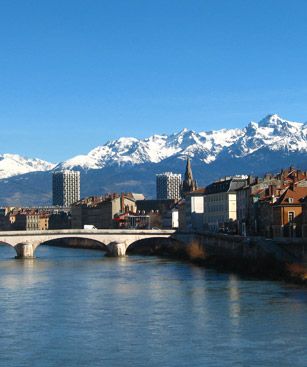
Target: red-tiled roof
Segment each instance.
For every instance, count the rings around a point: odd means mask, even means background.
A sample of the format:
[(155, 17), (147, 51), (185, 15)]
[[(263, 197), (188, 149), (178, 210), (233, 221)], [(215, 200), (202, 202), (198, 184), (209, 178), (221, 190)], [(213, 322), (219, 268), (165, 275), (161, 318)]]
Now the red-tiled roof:
[[(293, 191), (292, 188), (289, 187), (278, 199), (274, 204), (275, 205), (287, 205), (292, 204), (296, 205), (301, 204), (303, 198), (304, 199), (307, 195), (307, 187), (295, 187)], [(289, 201), (289, 198), (292, 199), (292, 202)]]

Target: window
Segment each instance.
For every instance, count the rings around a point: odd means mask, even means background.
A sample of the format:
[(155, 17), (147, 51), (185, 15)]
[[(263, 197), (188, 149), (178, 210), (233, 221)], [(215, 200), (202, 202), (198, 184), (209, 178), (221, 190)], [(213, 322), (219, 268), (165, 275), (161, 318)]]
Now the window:
[(291, 212), (288, 212), (288, 220), (289, 222), (293, 222), (293, 221), (295, 217), (295, 213), (293, 211), (289, 211)]
[(293, 198), (289, 197), (288, 200), (289, 203), (293, 203)]

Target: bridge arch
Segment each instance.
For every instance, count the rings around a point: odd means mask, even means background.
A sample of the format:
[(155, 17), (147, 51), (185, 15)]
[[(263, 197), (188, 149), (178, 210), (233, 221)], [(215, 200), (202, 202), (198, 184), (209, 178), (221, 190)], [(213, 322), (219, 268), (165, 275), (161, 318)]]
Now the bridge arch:
[(153, 237), (149, 238), (140, 239), (129, 244), (126, 250), (127, 254), (153, 255), (160, 255), (158, 256), (171, 255), (180, 257), (184, 257), (186, 253), (184, 250), (184, 243), (175, 238), (169, 237)]
[(0, 241), (0, 246), (3, 246), (1, 245), (6, 246), (14, 247), (14, 245), (13, 244), (6, 241)]
[(43, 240), (36, 245), (36, 248), (40, 246), (41, 245), (48, 245), (58, 247), (80, 248), (85, 249), (96, 249), (104, 251), (108, 251), (108, 247), (107, 246), (104, 242), (88, 237), (63, 236), (63, 237), (58, 238), (54, 239), (49, 239)]
[(1, 241), (0, 244), (0, 249), (3, 248), (5, 252), (10, 253), (8, 252), (13, 252), (11, 253), (17, 255), (17, 253), (16, 249), (14, 245), (8, 242), (5, 242)]

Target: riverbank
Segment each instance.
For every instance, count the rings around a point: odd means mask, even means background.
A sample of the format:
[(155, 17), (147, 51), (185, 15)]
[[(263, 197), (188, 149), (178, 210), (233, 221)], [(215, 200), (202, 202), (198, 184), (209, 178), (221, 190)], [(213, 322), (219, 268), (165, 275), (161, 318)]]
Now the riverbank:
[[(304, 259), (299, 255), (305, 253), (305, 244), (297, 242), (290, 249), (284, 241), (270, 240), (256, 237), (250, 238), (209, 233), (203, 233), (179, 232), (172, 238), (155, 238), (139, 241), (128, 248), (127, 253), (131, 255), (136, 254), (150, 256), (160, 256), (184, 260), (207, 267), (215, 268), (221, 271), (233, 272), (250, 276), (261, 279), (268, 279), (281, 280), (302, 285), (307, 286), (307, 269), (304, 263)], [(96, 249), (105, 251), (104, 245), (91, 240), (71, 238), (72, 239), (56, 240), (48, 244), (55, 246), (74, 248)]]
[(287, 243), (283, 240), (274, 240), (257, 237), (252, 237), (248, 238), (244, 237), (204, 232), (200, 233), (183, 232), (179, 232), (174, 236), (176, 240), (172, 239), (161, 241), (157, 241), (153, 239), (144, 243), (133, 245), (128, 249), (128, 253), (132, 253), (144, 255), (154, 255), (170, 257), (192, 262), (203, 266), (216, 268), (222, 271), (229, 271), (262, 279), (268, 279), (281, 280), (306, 286), (307, 284), (307, 273), (305, 254), (305, 244), (307, 251), (307, 246), (303, 241), (295, 240), (294, 243)]

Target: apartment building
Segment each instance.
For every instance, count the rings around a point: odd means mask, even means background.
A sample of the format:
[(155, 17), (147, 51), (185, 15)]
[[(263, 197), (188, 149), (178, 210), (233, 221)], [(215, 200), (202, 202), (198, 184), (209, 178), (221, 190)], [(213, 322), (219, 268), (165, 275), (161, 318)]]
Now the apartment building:
[(53, 205), (58, 206), (63, 206), (67, 207), (76, 202), (80, 200), (80, 172), (68, 170), (54, 172), (52, 176), (52, 187), (53, 201)]
[(237, 190), (246, 185), (248, 179), (244, 176), (235, 176), (233, 177), (226, 177), (209, 185), (205, 188), (204, 203), (204, 229), (211, 231), (228, 231), (232, 230), (231, 225), (237, 218)]
[(177, 174), (170, 172), (164, 172), (166, 173), (157, 174), (156, 177), (156, 194), (157, 200), (163, 200), (172, 199), (179, 200), (181, 195), (181, 184), (182, 180), (181, 178), (181, 174)]

